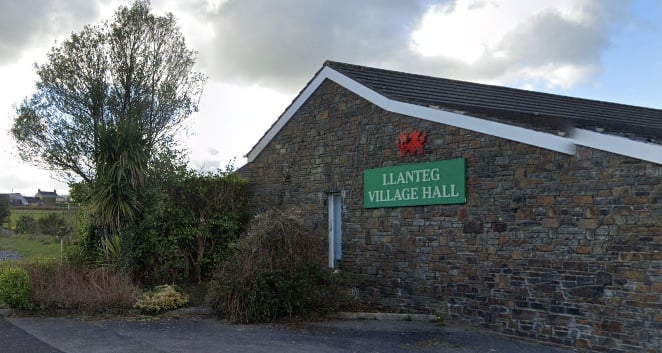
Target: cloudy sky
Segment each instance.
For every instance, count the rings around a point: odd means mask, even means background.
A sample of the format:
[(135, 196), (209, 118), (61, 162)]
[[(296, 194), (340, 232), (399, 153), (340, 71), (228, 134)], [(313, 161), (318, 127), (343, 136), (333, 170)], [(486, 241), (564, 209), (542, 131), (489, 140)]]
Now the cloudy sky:
[[(180, 139), (190, 151), (191, 167), (199, 170), (223, 167), (234, 157), (236, 167), (244, 164), (246, 154), (327, 59), (404, 71), (656, 108), (662, 108), (662, 2), (654, 0), (265, 0), (151, 0), (155, 14), (173, 12), (190, 47), (198, 51), (198, 69), (209, 77), (200, 105), (200, 112), (191, 117), (191, 134)], [(34, 63), (44, 63), (49, 48), (84, 26), (110, 18), (119, 4), (131, 5), (129, 0), (0, 0), (0, 169), (0, 192), (19, 192), (31, 196), (38, 188), (66, 193), (67, 187), (48, 173), (21, 162), (7, 133), (15, 115), (13, 106), (34, 92)]]

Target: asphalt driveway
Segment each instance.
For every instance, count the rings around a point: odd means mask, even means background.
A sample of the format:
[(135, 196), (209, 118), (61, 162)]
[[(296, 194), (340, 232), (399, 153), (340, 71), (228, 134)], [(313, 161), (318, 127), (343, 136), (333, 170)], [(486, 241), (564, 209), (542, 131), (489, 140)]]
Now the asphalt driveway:
[(570, 351), (514, 339), (480, 331), (467, 330), (462, 328), (439, 326), (433, 323), (413, 321), (354, 320), (321, 322), (293, 325), (232, 325), (220, 320), (208, 318), (193, 318), (165, 320), (81, 320), (66, 318), (0, 317), (0, 352), (9, 353), (97, 353), (101, 352), (136, 353), (232, 352), (236, 353), (259, 352), (312, 352), (316, 353), (339, 352), (382, 352), (503, 353), (566, 353)]

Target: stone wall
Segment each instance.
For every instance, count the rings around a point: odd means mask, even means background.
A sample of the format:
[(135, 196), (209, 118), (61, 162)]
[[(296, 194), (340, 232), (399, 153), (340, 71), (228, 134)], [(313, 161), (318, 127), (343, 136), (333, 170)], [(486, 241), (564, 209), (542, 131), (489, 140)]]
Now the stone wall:
[[(328, 80), (316, 91), (249, 167), (253, 210), (294, 205), (306, 209), (312, 226), (327, 229), (327, 192), (343, 191), (343, 265), (360, 276), (359, 291), (363, 298), (396, 307), (428, 311), (507, 334), (528, 337), (589, 351), (630, 352), (660, 352), (662, 346), (662, 166), (580, 146), (576, 155), (567, 155), (478, 133), (386, 112)], [(362, 170), (398, 164), (457, 158), (467, 158), (468, 200), (466, 205), (363, 209)], [(399, 157), (395, 142), (399, 133), (415, 129), (428, 132), (425, 155)]]

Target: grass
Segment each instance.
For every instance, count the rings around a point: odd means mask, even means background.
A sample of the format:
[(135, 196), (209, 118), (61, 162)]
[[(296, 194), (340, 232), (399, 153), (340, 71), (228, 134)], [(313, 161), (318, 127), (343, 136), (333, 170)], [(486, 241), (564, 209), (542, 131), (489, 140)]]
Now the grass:
[(59, 208), (42, 208), (20, 207), (14, 207), (10, 209), (11, 213), (8, 222), (3, 223), (6, 228), (15, 229), (18, 220), (23, 216), (29, 216), (36, 220), (47, 216), (53, 213), (63, 216), (67, 223), (73, 226), (77, 225), (78, 208), (69, 209)]
[(60, 242), (55, 237), (49, 236), (17, 235), (12, 235), (10, 236), (0, 236), (0, 250), (10, 250), (16, 252), (26, 259), (60, 259)]

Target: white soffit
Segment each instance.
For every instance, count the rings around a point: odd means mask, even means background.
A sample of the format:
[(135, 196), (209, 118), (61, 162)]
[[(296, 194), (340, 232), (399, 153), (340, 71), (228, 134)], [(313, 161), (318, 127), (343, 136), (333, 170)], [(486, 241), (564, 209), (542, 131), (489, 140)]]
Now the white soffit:
[(299, 95), (254, 147), (247, 155), (248, 162), (252, 162), (321, 84), (325, 79), (329, 79), (385, 110), (391, 112), (419, 118), (527, 144), (571, 155), (576, 153), (576, 144), (662, 164), (662, 146), (654, 144), (639, 142), (617, 136), (600, 134), (581, 129), (573, 129), (570, 138), (542, 132), (448, 111), (392, 100), (329, 67), (325, 66)]
[(622, 137), (594, 132), (589, 130), (581, 129), (574, 129), (572, 133), (573, 140), (576, 144), (600, 150), (606, 151), (655, 163), (662, 164), (662, 145), (637, 141)]

